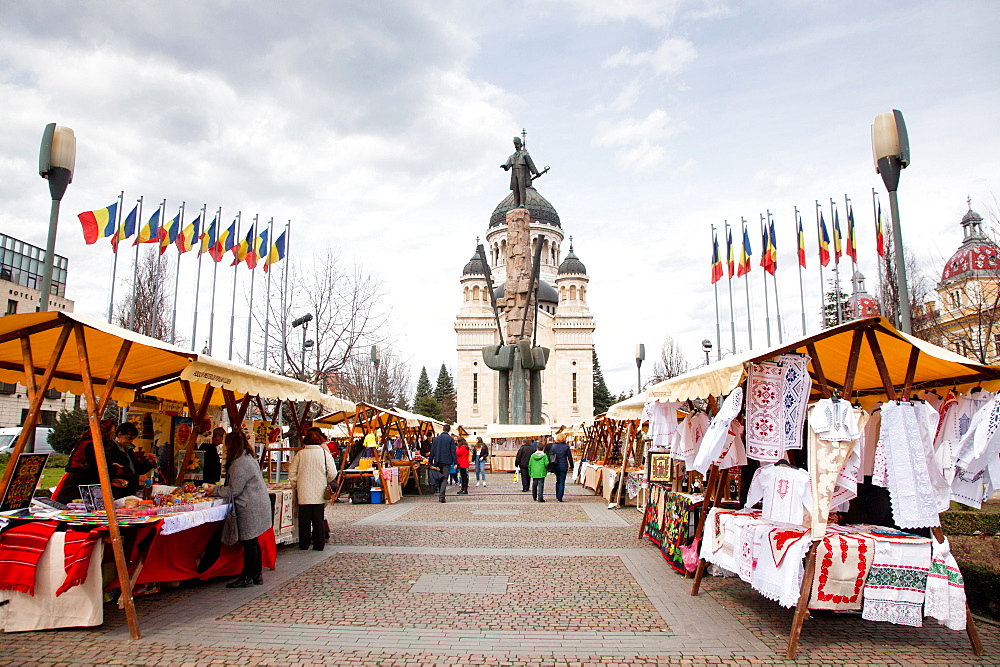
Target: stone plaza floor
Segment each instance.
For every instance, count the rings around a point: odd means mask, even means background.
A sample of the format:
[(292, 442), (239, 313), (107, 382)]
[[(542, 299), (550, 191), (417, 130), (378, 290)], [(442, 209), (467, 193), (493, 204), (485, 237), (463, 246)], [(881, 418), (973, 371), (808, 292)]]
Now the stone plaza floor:
[(247, 589), (226, 589), (223, 581), (190, 584), (136, 599), (143, 639), (131, 641), (123, 614), (112, 603), (105, 607), (105, 624), (97, 628), (0, 635), (0, 664), (153, 664), (502, 665), (728, 665), (789, 664), (818, 665), (1000, 665), (1000, 627), (986, 623), (978, 624), (986, 655), (976, 659), (964, 632), (952, 632), (930, 621), (921, 629), (863, 621), (852, 615), (816, 615), (805, 624), (796, 662), (783, 660), (793, 612), (763, 598), (739, 580), (705, 578), (700, 596), (690, 597), (691, 581), (671, 571), (652, 542), (636, 539), (641, 516), (634, 508), (607, 510), (605, 501), (570, 483), (563, 503), (556, 503), (550, 487), (545, 504), (533, 503), (507, 473), (493, 473), (486, 488), (471, 486), (469, 496), (455, 496), (456, 486), (449, 487), (446, 505), (431, 497), (406, 497), (396, 505), (357, 505), (339, 503), (328, 508), (333, 538), (324, 551), (300, 551), (293, 545), (279, 547), (276, 571), (265, 571), (265, 585)]

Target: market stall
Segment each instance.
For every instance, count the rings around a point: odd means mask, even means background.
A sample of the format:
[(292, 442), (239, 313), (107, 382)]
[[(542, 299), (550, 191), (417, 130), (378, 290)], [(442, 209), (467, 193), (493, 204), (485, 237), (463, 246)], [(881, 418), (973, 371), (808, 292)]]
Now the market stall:
[[(0, 381), (25, 385), (31, 403), (20, 435), (11, 456), (12, 464), (24, 452), (27, 437), (38, 423), (44, 394), (49, 388), (82, 396), (86, 405), (90, 433), (97, 452), (104, 452), (100, 418), (111, 400), (127, 406), (141, 396), (182, 403), (193, 423), (200, 424), (211, 405), (223, 406), (231, 425), (242, 425), (252, 401), (263, 414), (263, 399), (303, 404), (303, 416), (314, 402), (332, 410), (354, 407), (352, 403), (322, 394), (311, 385), (205, 356), (82, 315), (59, 312), (15, 314), (0, 318)], [(103, 455), (95, 457), (100, 480), (100, 500), (105, 508), (99, 517), (91, 517), (89, 525), (104, 526), (112, 550), (124, 608), (132, 638), (141, 637), (131, 589), (141, 575), (147, 555), (161, 553), (147, 546), (127, 554), (121, 527), (143, 517), (120, 517), (114, 507), (107, 461)], [(183, 452), (174, 483), (182, 483), (195, 446), (195, 429), (190, 429), (180, 445)], [(16, 465), (8, 465), (0, 482), (0, 497), (7, 498)], [(273, 546), (273, 533), (265, 534)], [(219, 522), (205, 521), (215, 529)]]
[[(895, 330), (884, 318), (857, 320), (772, 349), (736, 355), (649, 388), (646, 397), (672, 409), (699, 403), (704, 414), (675, 428), (670, 456), (681, 459), (687, 467), (707, 475), (693, 543), (685, 545), (698, 564), (691, 595), (696, 595), (708, 563), (738, 576), (767, 597), (796, 608), (786, 656), (793, 659), (808, 609), (859, 610), (866, 619), (920, 625), (925, 614), (954, 629), (966, 629), (976, 655), (983, 653), (974, 621), (965, 604), (960, 574), (951, 557), (937, 515), (953, 499), (974, 504), (957, 493), (982, 494), (991, 470), (980, 457), (998, 458), (987, 433), (1000, 409), (989, 390), (1000, 385), (1000, 367), (985, 366)], [(733, 494), (728, 471), (739, 472), (747, 459), (760, 465), (751, 483), (742, 482), (740, 492), (749, 507), (763, 499), (763, 510), (726, 508), (723, 502)], [(663, 502), (692, 505), (665, 483)], [(664, 534), (662, 502), (657, 504), (652, 533)], [(987, 476), (966, 480), (978, 457)], [(948, 393), (944, 396), (921, 392), (934, 389)]]
[(525, 440), (529, 442), (548, 437), (552, 435), (552, 426), (546, 425), (488, 424), (485, 436), (490, 439), (490, 470), (494, 472), (512, 472), (516, 471), (515, 460), (517, 450)]
[(586, 435), (583, 442), (581, 462), (574, 474), (574, 479), (587, 489), (600, 494), (609, 502), (609, 506), (634, 505), (638, 502), (638, 493), (630, 493), (625, 489), (627, 485), (633, 486), (638, 479), (637, 475), (641, 470), (642, 439), (643, 435), (640, 417), (644, 401), (643, 397), (639, 396), (620, 403), (614, 411), (596, 417), (591, 425), (585, 429)]

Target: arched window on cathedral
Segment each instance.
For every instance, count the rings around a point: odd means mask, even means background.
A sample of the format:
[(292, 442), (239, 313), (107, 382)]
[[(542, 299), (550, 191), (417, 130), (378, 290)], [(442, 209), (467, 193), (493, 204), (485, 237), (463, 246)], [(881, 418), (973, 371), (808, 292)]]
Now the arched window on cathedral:
[(472, 294), (472, 300), (475, 301), (479, 301), (480, 299), (480, 287), (477, 285), (473, 287)]
[(543, 242), (542, 247), (543, 261), (549, 262), (549, 242), (547, 238)]
[(569, 298), (571, 301), (575, 301), (577, 298), (577, 289), (575, 285), (571, 286), (570, 285)]
[(579, 296), (581, 301), (585, 300), (586, 291), (586, 287), (584, 286), (580, 286), (580, 292)]
[(500, 255), (503, 260), (499, 263), (505, 264), (507, 252), (507, 246), (506, 239), (503, 239), (500, 244)]
[(469, 289), (467, 285), (464, 289), (464, 301), (468, 302), (470, 299)]

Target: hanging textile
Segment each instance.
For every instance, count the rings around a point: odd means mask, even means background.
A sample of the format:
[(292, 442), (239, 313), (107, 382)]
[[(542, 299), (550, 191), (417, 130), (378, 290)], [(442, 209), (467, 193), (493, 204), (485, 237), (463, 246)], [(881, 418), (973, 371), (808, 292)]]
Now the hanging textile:
[(830, 610), (857, 611), (862, 609), (862, 591), (872, 563), (874, 539), (837, 526), (832, 526), (817, 546), (817, 563), (809, 608)]
[(762, 516), (767, 520), (794, 525), (804, 525), (804, 513), (811, 512), (811, 497), (810, 474), (804, 470), (787, 466), (768, 465), (757, 468), (748, 491), (746, 507), (751, 507), (763, 500), (763, 509)]
[(964, 581), (957, 564), (950, 550), (950, 545), (946, 537), (940, 545), (936, 540), (931, 542), (931, 563), (928, 576), (924, 606), (924, 615), (936, 619), (951, 630), (965, 630), (967, 621), (966, 608), (966, 597), (964, 589)]
[(894, 523), (902, 528), (932, 527), (940, 525), (938, 501), (934, 491), (929, 463), (933, 461), (932, 444), (922, 439), (922, 430), (919, 422), (918, 406), (933, 410), (929, 406), (907, 402), (890, 401), (882, 407), (882, 437), (886, 462), (886, 476), (892, 507)]
[(873, 530), (868, 532), (876, 539), (873, 562), (863, 590), (864, 598), (862, 616), (865, 620), (882, 621), (917, 627), (922, 625), (923, 607), (931, 556), (930, 539), (910, 535), (906, 536), (889, 531)]
[(776, 361), (782, 366), (783, 374), (783, 389), (782, 402), (784, 413), (784, 450), (793, 449), (801, 449), (803, 445), (803, 428), (805, 420), (812, 380), (808, 373), (808, 366), (811, 359), (806, 355), (790, 355), (777, 356)]
[[(764, 534), (756, 538), (756, 542), (762, 544), (762, 553), (758, 555), (752, 577), (751, 586), (764, 596), (779, 603), (782, 607), (789, 608), (796, 606), (799, 597), (804, 571), (802, 563), (812, 541), (806, 537), (806, 531), (793, 531), (776, 528), (772, 525), (764, 525), (759, 528)], [(774, 551), (775, 544), (780, 544), (781, 551), (776, 557)]]
[(880, 437), (881, 421), (881, 407), (876, 407), (870, 414), (868, 420), (863, 428), (860, 444), (861, 472), (862, 477), (873, 475), (874, 463), (876, 452), (876, 448)]
[(691, 414), (679, 425), (674, 437), (674, 442), (671, 454), (672, 458), (684, 461), (687, 468), (692, 464), (697, 453), (699, 444), (710, 425), (710, 419), (705, 413), (700, 411)]
[(833, 496), (841, 472), (857, 443), (859, 437), (856, 414), (849, 402), (844, 400), (822, 399), (810, 408), (808, 416), (807, 442), (812, 490), (812, 536), (815, 541), (825, 536)]
[(736, 387), (723, 402), (719, 410), (711, 422), (700, 442), (695, 456), (690, 467), (701, 474), (706, 474), (710, 466), (721, 454), (728, 438), (730, 425), (733, 420), (740, 412), (743, 406), (743, 387)]
[(734, 419), (730, 424), (727, 438), (722, 454), (716, 462), (719, 469), (724, 470), (736, 467), (741, 467), (747, 464), (747, 458), (744, 443), (744, 428), (738, 419)]
[(993, 494), (1000, 484), (1000, 398), (995, 396), (991, 401), (983, 405), (970, 421), (969, 428), (956, 447), (954, 475), (951, 485), (951, 498), (959, 502), (979, 508), (983, 500)]
[(649, 428), (648, 435), (651, 439), (651, 447), (666, 448), (670, 446), (673, 437), (678, 427), (677, 416), (677, 409), (681, 403), (652, 401), (644, 404), (642, 416), (642, 421), (649, 421)]
[(860, 408), (853, 408), (858, 424), (858, 428), (860, 435), (859, 441), (849, 455), (837, 477), (831, 499), (831, 508), (835, 511), (847, 511), (846, 504), (857, 497), (857, 488), (860, 478), (861, 460), (860, 449), (863, 444), (866, 425), (870, 416)]
[(781, 458), (785, 441), (785, 422), (783, 406), (784, 388), (784, 377), (783, 368), (777, 364), (765, 362), (759, 364), (749, 363), (747, 399), (746, 436), (747, 457), (766, 463), (773, 463)]

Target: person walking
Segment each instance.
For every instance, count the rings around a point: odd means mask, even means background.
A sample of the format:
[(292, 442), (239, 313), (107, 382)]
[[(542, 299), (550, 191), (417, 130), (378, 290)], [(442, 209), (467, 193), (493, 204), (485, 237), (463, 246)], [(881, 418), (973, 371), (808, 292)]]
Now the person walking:
[(272, 513), (268, 492), (252, 447), (241, 430), (227, 434), (225, 438), (226, 484), (206, 487), (212, 496), (230, 499), (235, 505), (239, 541), (243, 547), (243, 571), (237, 579), (227, 584), (227, 588), (244, 588), (262, 584), (262, 557), (258, 537), (272, 527)]
[(456, 458), (457, 468), (461, 489), (456, 495), (468, 495), (470, 457), (471, 453), (465, 438), (460, 435), (456, 441)]
[(476, 480), (476, 486), (479, 487), (481, 479), (482, 486), (486, 487), (485, 465), (489, 458), (490, 454), (489, 448), (480, 436), (478, 437), (473, 451)]
[(530, 479), (529, 472), (529, 459), (536, 450), (537, 443), (523, 443), (516, 453), (514, 462), (519, 474), (522, 486), (522, 493), (529, 492)]
[(306, 431), (304, 439), (306, 445), (296, 453), (289, 464), (288, 479), (293, 488), (298, 506), (298, 545), (301, 550), (307, 550), (311, 543), (315, 551), (323, 551), (326, 537), (325, 509), (326, 505), (325, 492), (337, 474), (336, 463), (328, 449), (322, 445), (325, 439), (320, 428), (312, 427)]
[(450, 425), (443, 426), (443, 432), (433, 440), (428, 458), (430, 465), (436, 467), (441, 474), (438, 490), (439, 502), (445, 503), (450, 468), (457, 463), (456, 444), (450, 433)]
[(557, 502), (563, 502), (563, 498), (565, 489), (565, 483), (568, 472), (572, 470), (574, 466), (571, 449), (565, 441), (565, 437), (557, 436), (556, 440), (552, 445), (549, 451), (549, 456), (553, 463), (553, 470), (555, 477), (555, 493)]
[(531, 478), (531, 489), (533, 501), (541, 502), (545, 502), (543, 497), (545, 477), (548, 473), (549, 457), (545, 452), (543, 443), (536, 443), (536, 451), (530, 456), (529, 463), (529, 474)]

